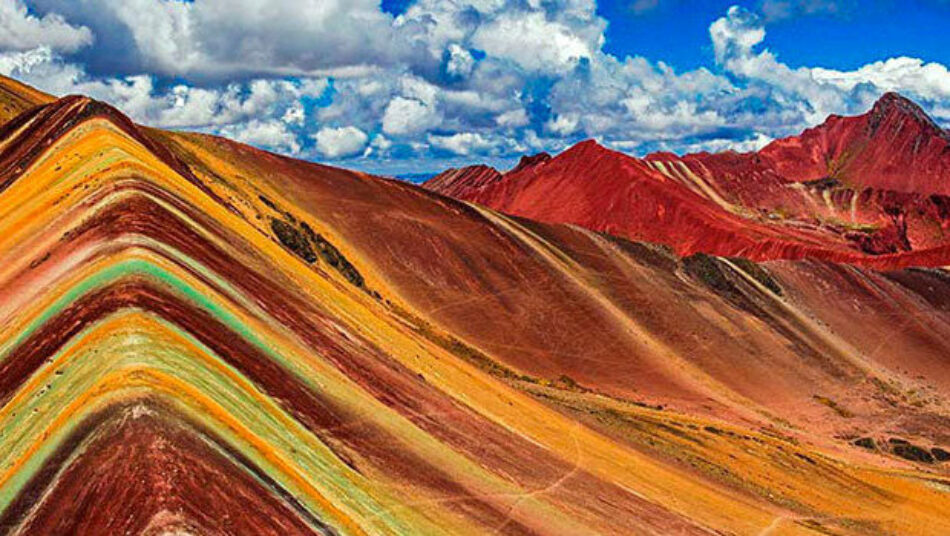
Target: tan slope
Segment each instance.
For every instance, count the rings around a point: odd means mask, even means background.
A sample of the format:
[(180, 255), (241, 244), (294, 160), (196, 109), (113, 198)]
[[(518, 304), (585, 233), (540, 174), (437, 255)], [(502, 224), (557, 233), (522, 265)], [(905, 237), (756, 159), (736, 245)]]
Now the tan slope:
[(25, 111), (38, 105), (48, 103), (56, 99), (52, 96), (15, 80), (11, 78), (0, 75), (0, 126)]

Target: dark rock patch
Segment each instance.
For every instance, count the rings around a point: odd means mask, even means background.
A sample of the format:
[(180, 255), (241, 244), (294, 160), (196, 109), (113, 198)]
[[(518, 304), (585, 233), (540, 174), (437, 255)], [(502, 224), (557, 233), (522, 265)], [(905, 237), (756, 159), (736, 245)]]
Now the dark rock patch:
[(703, 283), (714, 291), (731, 294), (736, 292), (735, 287), (723, 270), (722, 266), (718, 263), (714, 257), (702, 253), (698, 253), (682, 259), (683, 264), (686, 272)]
[(795, 453), (795, 456), (812, 465), (817, 465), (817, 462), (808, 456), (800, 453)]
[(729, 258), (730, 261), (751, 277), (777, 295), (782, 296), (783, 292), (780, 286), (769, 273), (769, 272), (758, 264), (744, 258)]
[[(382, 298), (379, 293), (368, 289), (365, 284), (365, 279), (352, 263), (330, 242), (323, 237), (320, 233), (316, 233), (306, 222), (299, 222), (290, 212), (284, 212), (287, 221), (275, 218), (271, 220), (271, 229), (281, 243), (310, 265), (314, 264), (321, 258), (329, 265), (339, 272), (348, 282), (365, 291), (378, 300)], [(261, 201), (271, 207), (275, 208), (272, 202), (260, 195)]]
[(361, 274), (333, 244), (328, 241), (319, 233), (315, 233), (309, 225), (305, 222), (301, 224), (303, 231), (316, 248), (320, 255), (328, 264), (334, 268), (352, 284), (360, 288), (365, 288), (365, 280)]
[(262, 195), (259, 195), (258, 197), (260, 201), (270, 208), (276, 211), (280, 211), (279, 210), (275, 203), (268, 198)]
[(293, 226), (281, 220), (275, 219), (271, 221), (271, 228), (281, 243), (306, 262), (311, 264), (317, 261), (317, 257), (304, 235)]
[(925, 449), (901, 439), (895, 438), (891, 438), (889, 441), (891, 447), (891, 451), (896, 455), (911, 461), (932, 464), (935, 460), (933, 455)]

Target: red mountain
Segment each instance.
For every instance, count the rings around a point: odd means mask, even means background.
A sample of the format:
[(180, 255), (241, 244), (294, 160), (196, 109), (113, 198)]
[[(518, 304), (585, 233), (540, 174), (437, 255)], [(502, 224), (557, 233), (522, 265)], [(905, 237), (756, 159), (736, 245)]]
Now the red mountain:
[(925, 194), (950, 194), (950, 134), (932, 121), (918, 105), (895, 93), (886, 93), (867, 114), (855, 117), (832, 116), (821, 126), (807, 130), (800, 136), (776, 141), (763, 149), (760, 154), (769, 161), (778, 173), (793, 180), (802, 181), (830, 178), (855, 186)]
[(472, 190), (483, 188), (502, 179), (502, 174), (494, 168), (486, 165), (477, 165), (459, 169), (449, 169), (425, 182), (426, 187), (451, 197), (466, 198)]
[(523, 159), (520, 165), (504, 174), (486, 166), (447, 171), (424, 184), (428, 189), (515, 215), (555, 223), (570, 223), (625, 237), (668, 245), (683, 256), (699, 252), (756, 259), (821, 258), (883, 268), (912, 265), (944, 265), (950, 258), (950, 186), (950, 134), (938, 127), (915, 103), (889, 92), (866, 114), (854, 117), (831, 116), (825, 123), (798, 136), (775, 141), (757, 153), (701, 153), (682, 156), (658, 152), (640, 160), (586, 140), (554, 158)]

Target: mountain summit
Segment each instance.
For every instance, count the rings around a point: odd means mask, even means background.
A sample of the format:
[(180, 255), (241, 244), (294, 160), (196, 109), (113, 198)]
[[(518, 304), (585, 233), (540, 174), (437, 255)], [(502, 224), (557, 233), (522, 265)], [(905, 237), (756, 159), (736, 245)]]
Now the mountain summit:
[(791, 180), (804, 181), (833, 178), (854, 186), (921, 194), (950, 194), (950, 134), (943, 130), (915, 103), (896, 93), (887, 93), (879, 99), (867, 113), (856, 117), (831, 116), (823, 125), (805, 131), (801, 136), (776, 141), (761, 150), (760, 155), (770, 161), (777, 172)]

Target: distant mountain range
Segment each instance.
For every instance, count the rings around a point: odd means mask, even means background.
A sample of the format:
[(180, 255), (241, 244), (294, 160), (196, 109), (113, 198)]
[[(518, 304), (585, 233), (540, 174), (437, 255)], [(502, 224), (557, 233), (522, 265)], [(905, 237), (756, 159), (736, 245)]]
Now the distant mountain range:
[(553, 223), (570, 223), (627, 238), (664, 244), (683, 256), (698, 253), (744, 257), (756, 260), (817, 258), (880, 268), (950, 265), (950, 134), (935, 124), (918, 105), (895, 93), (885, 94), (868, 113), (854, 117), (830, 116), (826, 122), (795, 137), (775, 141), (757, 152), (677, 155), (659, 152), (640, 159), (604, 148), (593, 141), (585, 141), (552, 158), (544, 153), (505, 173), (483, 166), (449, 170), (424, 183), (428, 189), (515, 215)]
[(431, 179), (440, 173), (434, 172), (421, 172), (417, 173), (404, 173), (393, 176), (395, 178), (409, 182), (415, 184), (420, 184), (425, 182)]

